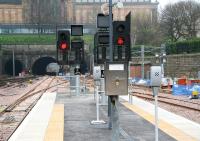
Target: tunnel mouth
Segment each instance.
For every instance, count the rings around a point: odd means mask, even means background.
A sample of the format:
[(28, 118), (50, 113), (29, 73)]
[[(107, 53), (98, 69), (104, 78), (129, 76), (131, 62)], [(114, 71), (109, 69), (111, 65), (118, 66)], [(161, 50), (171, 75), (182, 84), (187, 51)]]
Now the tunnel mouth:
[(50, 57), (42, 57), (38, 59), (34, 62), (34, 63), (32, 67), (32, 74), (37, 75), (53, 75), (51, 73), (47, 73), (46, 68), (48, 65), (48, 64), (52, 63), (56, 63), (57, 62), (54, 58)]
[[(5, 63), (5, 73), (9, 75), (13, 75), (13, 61), (14, 60), (10, 59)], [(20, 72), (21, 73), (23, 69), (23, 65), (21, 61), (20, 60), (16, 60), (14, 61), (15, 63), (15, 77), (17, 74), (18, 76)]]

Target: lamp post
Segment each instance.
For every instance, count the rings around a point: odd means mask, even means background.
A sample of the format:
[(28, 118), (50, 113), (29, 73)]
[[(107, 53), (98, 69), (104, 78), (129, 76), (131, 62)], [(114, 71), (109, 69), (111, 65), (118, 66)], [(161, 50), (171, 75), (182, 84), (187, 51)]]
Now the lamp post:
[(142, 79), (144, 79), (144, 45), (142, 45), (141, 48), (141, 56), (142, 60), (141, 65), (141, 69)]
[(164, 63), (166, 63), (166, 57), (165, 46), (163, 43), (161, 46), (161, 51), (158, 55), (158, 53), (155, 54), (156, 59), (156, 63), (160, 63), (161, 68), (162, 78), (164, 78)]
[(166, 63), (166, 57), (165, 44), (162, 44), (161, 47), (161, 58), (160, 56), (161, 60), (161, 66), (162, 74), (162, 78), (164, 78), (164, 63)]

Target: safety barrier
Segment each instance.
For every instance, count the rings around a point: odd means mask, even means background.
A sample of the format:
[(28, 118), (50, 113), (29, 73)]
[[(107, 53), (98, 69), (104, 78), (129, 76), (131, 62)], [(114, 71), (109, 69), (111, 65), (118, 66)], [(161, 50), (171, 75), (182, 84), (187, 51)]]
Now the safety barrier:
[(69, 95), (73, 96), (71, 95), (85, 95), (86, 93), (86, 80), (85, 76), (75, 75), (66, 75), (64, 76), (58, 76), (58, 78), (64, 81), (67, 81), (68, 82), (67, 85), (59, 85), (57, 88), (57, 93), (59, 93), (60, 95), (60, 93)]

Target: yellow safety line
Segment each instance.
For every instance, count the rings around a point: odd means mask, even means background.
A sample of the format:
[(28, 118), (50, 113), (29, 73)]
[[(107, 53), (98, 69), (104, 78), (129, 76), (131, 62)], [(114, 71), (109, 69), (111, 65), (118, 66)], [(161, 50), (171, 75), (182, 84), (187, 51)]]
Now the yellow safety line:
[(56, 104), (53, 109), (48, 126), (46, 130), (44, 141), (63, 141), (64, 139), (64, 105), (62, 104)]
[[(197, 139), (187, 134), (186, 134), (180, 130), (168, 123), (160, 119), (159, 120), (159, 129), (161, 129), (161, 130), (175, 139), (179, 141), (198, 141)], [(142, 109), (134, 105), (129, 104), (128, 102), (123, 102), (122, 104), (126, 107), (139, 115), (151, 123), (154, 124), (154, 116), (150, 114)], [(191, 132), (193, 131), (189, 131), (187, 132)]]

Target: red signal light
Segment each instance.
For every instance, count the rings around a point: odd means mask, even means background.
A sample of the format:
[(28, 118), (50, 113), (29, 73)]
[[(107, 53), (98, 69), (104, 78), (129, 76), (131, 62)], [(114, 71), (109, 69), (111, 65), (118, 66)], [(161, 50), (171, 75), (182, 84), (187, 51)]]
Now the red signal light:
[(65, 43), (61, 43), (60, 46), (61, 51), (62, 50), (64, 50), (68, 49), (68, 47), (67, 43), (63, 42)]
[(124, 45), (124, 41), (125, 42), (123, 37), (118, 37), (117, 40), (117, 45)]

